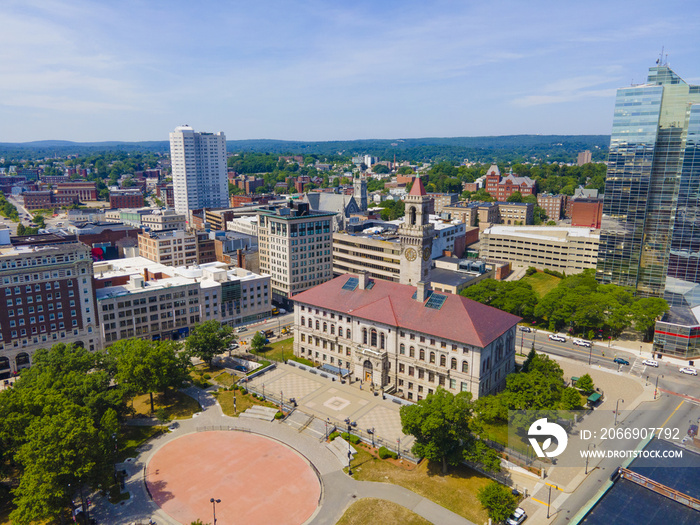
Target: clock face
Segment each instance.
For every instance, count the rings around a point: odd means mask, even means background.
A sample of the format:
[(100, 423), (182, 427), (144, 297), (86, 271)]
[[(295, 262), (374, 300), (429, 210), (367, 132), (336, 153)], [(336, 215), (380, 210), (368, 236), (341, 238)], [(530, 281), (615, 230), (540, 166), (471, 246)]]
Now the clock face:
[(429, 247), (425, 247), (423, 250), (423, 252), (422, 256), (424, 261), (428, 261), (431, 255), (431, 250)]
[(418, 254), (414, 248), (407, 248), (405, 251), (405, 255), (406, 259), (410, 261), (414, 261), (417, 257)]

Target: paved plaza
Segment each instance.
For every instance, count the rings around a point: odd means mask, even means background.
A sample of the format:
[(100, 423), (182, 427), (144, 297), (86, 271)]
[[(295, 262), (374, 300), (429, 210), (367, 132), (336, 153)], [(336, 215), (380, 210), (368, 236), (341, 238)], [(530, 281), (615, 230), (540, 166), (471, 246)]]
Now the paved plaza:
[[(126, 472), (125, 491), (129, 492), (129, 500), (113, 505), (97, 492), (91, 496), (90, 514), (101, 525), (147, 524), (151, 521), (158, 525), (189, 525), (192, 511), (205, 523), (213, 523), (211, 497), (222, 500), (217, 506), (217, 523), (221, 525), (235, 523), (298, 523), (308, 511), (308, 501), (315, 500), (315, 509), (303, 523), (311, 525), (334, 525), (351, 504), (362, 498), (372, 497), (391, 501), (409, 509), (433, 523), (444, 525), (473, 525), (470, 521), (405, 488), (385, 483), (357, 481), (342, 471), (346, 461), (338, 457), (323, 439), (324, 420), (297, 412), (285, 421), (269, 421), (224, 415), (216, 399), (210, 392), (191, 387), (184, 391), (202, 404), (202, 411), (189, 419), (178, 421), (172, 432), (158, 436), (142, 446), (137, 457), (116, 466)], [(350, 396), (355, 388), (330, 382), (329, 388), (344, 386), (350, 389), (327, 393), (324, 401), (321, 392), (309, 393), (309, 400), (323, 404), (333, 397), (341, 397), (351, 404), (338, 411), (355, 416), (386, 408), (398, 421), (398, 404), (392, 412), (371, 394), (357, 389), (357, 396)], [(310, 484), (294, 496), (284, 484), (292, 484), (289, 476), (299, 476), (302, 483)], [(297, 516), (291, 521), (279, 516), (264, 518), (267, 511)], [(256, 489), (253, 478), (257, 476), (258, 482), (266, 483), (264, 490)], [(286, 380), (290, 385), (304, 376), (289, 375)], [(285, 370), (281, 369), (272, 377), (283, 381)], [(282, 484), (272, 482), (279, 471)], [(263, 495), (262, 499), (250, 496), (256, 490)], [(269, 491), (283, 496), (280, 501)], [(314, 487), (310, 471), (318, 482)], [(241, 440), (241, 434), (254, 440)], [(260, 459), (269, 460), (269, 464), (262, 464)], [(317, 390), (326, 384), (321, 380)], [(361, 405), (360, 400), (370, 401)], [(241, 520), (244, 512), (250, 512)], [(289, 471), (287, 463), (293, 464)]]
[(377, 441), (395, 450), (399, 438), (402, 451), (409, 451), (415, 439), (402, 433), (399, 410), (400, 405), (381, 395), (375, 395), (366, 389), (360, 389), (360, 382), (343, 383), (330, 374), (315, 373), (289, 365), (279, 363), (276, 369), (256, 377), (249, 383), (258, 393), (263, 391), (277, 401), (282, 394), (285, 399), (295, 398), (298, 405), (297, 409), (324, 422), (328, 420), (340, 429), (346, 428), (345, 419), (349, 419), (358, 425), (352, 430), (368, 437), (367, 429), (373, 429)]

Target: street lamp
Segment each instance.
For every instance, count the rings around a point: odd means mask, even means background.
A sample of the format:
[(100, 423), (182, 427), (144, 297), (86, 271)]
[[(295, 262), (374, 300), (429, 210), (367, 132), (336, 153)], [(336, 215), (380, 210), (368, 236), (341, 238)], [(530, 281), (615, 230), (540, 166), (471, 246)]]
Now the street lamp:
[(592, 341), (589, 347), (589, 366), (591, 365), (592, 353)]
[[(587, 475), (588, 471), (587, 472), (589, 459), (589, 454), (587, 454), (586, 457), (585, 471), (585, 475)], [(587, 449), (589, 452), (592, 445), (594, 449), (595, 448), (595, 444), (593, 443), (589, 443)]]
[(325, 438), (327, 441), (328, 437), (328, 430), (329, 418), (327, 418), (325, 422)]
[(265, 386), (263, 382), (262, 386), (263, 394), (263, 400), (266, 401), (265, 390)]
[(281, 389), (280, 396), (280, 412), (284, 411), (283, 410), (283, 392)]
[(372, 431), (371, 436), (372, 434), (372, 446), (374, 449), (375, 445), (374, 440), (374, 435), (375, 429), (376, 428), (372, 427)]
[(624, 403), (624, 399), (621, 399), (621, 398), (616, 401), (615, 420), (614, 425), (615, 427), (617, 423), (618, 409), (618, 405), (621, 400), (623, 404)]
[(348, 473), (351, 477), (352, 476), (351, 463), (352, 454), (350, 441), (351, 431), (351, 424), (348, 420), (347, 424), (348, 426)]
[(397, 438), (397, 459), (400, 459), (400, 438), (401, 437)]
[(213, 505), (213, 513), (214, 525), (216, 525), (217, 521), (216, 514), (216, 503), (220, 503), (221, 501), (222, 500), (218, 499), (211, 498), (210, 501)]
[[(657, 396), (658, 387), (658, 383), (659, 377), (660, 374), (657, 374), (656, 382), (655, 386), (654, 399), (655, 400)], [(663, 377), (663, 375), (660, 376)]]

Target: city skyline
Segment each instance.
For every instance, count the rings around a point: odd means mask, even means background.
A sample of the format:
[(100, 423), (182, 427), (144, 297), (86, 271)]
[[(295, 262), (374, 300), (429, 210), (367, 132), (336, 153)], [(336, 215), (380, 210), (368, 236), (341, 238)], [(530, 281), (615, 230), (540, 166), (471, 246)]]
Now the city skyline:
[(699, 5), (681, 1), (667, 3), (662, 13), (651, 1), (571, 4), (498, 2), (488, 5), (464, 5), (453, 2), (422, 3), (366, 2), (338, 5), (319, 1), (290, 5), (281, 2), (207, 6), (176, 3), (128, 1), (117, 6), (88, 1), (5, 2), (0, 8), (5, 25), (2, 39), (5, 56), (1, 66), (4, 79), (2, 143), (57, 139), (89, 142), (111, 140), (166, 140), (166, 133), (185, 122), (200, 130), (224, 131), (229, 139), (330, 140), (528, 134), (609, 134), (616, 88), (644, 81), (646, 72), (664, 48), (673, 69), (690, 83), (700, 83), (696, 63), (700, 41), (697, 37)]

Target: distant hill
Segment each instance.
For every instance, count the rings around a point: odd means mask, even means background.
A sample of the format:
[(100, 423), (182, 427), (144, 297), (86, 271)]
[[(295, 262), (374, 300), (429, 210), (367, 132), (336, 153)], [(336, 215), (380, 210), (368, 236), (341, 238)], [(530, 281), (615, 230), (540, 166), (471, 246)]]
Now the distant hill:
[[(593, 151), (593, 160), (604, 160), (607, 156), (610, 135), (513, 135), (509, 136), (469, 137), (436, 137), (405, 139), (374, 139), (343, 141), (288, 141), (267, 139), (235, 140), (226, 141), (228, 152), (250, 152), (280, 154), (325, 155), (342, 155), (347, 156), (366, 154), (392, 161), (395, 155), (397, 160), (424, 161), (446, 161), (459, 162), (465, 159), (482, 162), (500, 162), (532, 160), (544, 160), (570, 162), (575, 160), (578, 152), (587, 149)], [(23, 143), (0, 143), (0, 156), (10, 159), (28, 158), (32, 159), (73, 154), (81, 155), (117, 151), (131, 153), (141, 152), (158, 153), (169, 153), (169, 141), (129, 142), (110, 141), (106, 142), (76, 142), (56, 140), (46, 140)]]

